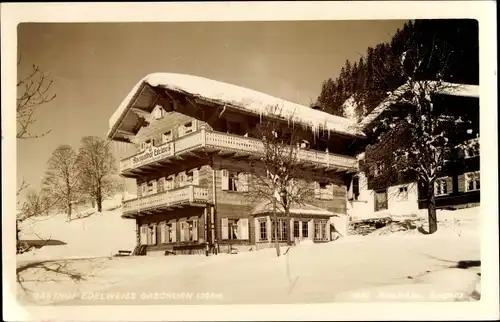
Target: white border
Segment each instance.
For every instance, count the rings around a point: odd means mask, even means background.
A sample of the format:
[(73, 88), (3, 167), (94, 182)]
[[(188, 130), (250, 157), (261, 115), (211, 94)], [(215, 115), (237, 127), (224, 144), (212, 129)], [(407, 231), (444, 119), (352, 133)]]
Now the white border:
[[(372, 2), (307, 2), (181, 3), (53, 3), (47, 4), (33, 3), (1, 4), (2, 78), (2, 181), (3, 277), (4, 320), (112, 320), (116, 321), (143, 320), (159, 321), (168, 319), (177, 320), (312, 320), (342, 320), (447, 319), (498, 319), (498, 214), (497, 155), (496, 42), (496, 3), (492, 1), (394, 1)], [(15, 287), (14, 220), (16, 176), (16, 150), (14, 102), (15, 98), (17, 26), (19, 22), (185, 21), (306, 20), (395, 19), (413, 19), (417, 18), (474, 18), (480, 21), (480, 83), (481, 169), (489, 175), (483, 175), (481, 192), (482, 232), (481, 248), (482, 256), (482, 300), (475, 303), (382, 304), (378, 303), (358, 304), (273, 305), (263, 306), (197, 306), (195, 310), (191, 306), (63, 307), (19, 307), (13, 296)]]

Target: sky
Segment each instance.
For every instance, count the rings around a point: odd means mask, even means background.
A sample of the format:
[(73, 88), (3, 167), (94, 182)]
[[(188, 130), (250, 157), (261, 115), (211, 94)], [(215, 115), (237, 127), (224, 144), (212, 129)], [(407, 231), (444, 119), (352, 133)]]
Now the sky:
[[(403, 20), (358, 21), (223, 22), (161, 22), (127, 23), (25, 23), (18, 25), (18, 50), (21, 60), (18, 70), (18, 78), (26, 77), (35, 63), (54, 81), (51, 90), (57, 97), (36, 112), (36, 122), (30, 130), (34, 133), (52, 132), (42, 138), (29, 140), (17, 140), (17, 179), (18, 185), (24, 178), (34, 190), (38, 187), (52, 152), (61, 144), (71, 145), (77, 151), (80, 139), (84, 136), (92, 135), (106, 137), (109, 119), (118, 106), (135, 84), (150, 72), (166, 72), (190, 74), (247, 87), (297, 103), (307, 105), (315, 101), (320, 92), (324, 80), (337, 77), (346, 60), (357, 61), (365, 53), (367, 48), (380, 42), (390, 40), (397, 29), (403, 26)], [(118, 159), (130, 152), (121, 148), (116, 150)]]

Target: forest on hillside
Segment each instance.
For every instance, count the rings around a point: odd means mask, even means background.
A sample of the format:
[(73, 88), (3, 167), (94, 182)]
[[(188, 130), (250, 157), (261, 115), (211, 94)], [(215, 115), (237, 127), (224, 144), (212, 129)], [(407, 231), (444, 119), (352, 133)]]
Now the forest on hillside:
[[(351, 116), (345, 114), (344, 103), (350, 98), (354, 103), (354, 118), (359, 119), (371, 112), (386, 96), (388, 91), (392, 91), (406, 82), (405, 76), (398, 72), (395, 67), (407, 53), (413, 53), (420, 57), (430, 57), (418, 76), (424, 79), (431, 80), (437, 78), (456, 83), (471, 84), (479, 85), (479, 51), (478, 24), (477, 20), (457, 19), (439, 19), (437, 20), (418, 20), (406, 22), (402, 28), (397, 30), (390, 41), (367, 48), (366, 53), (356, 61), (347, 60), (341, 69), (338, 77), (334, 79), (330, 78), (324, 81), (316, 103), (322, 110), (328, 113), (341, 116)], [(433, 56), (436, 49), (442, 52), (447, 51), (446, 56)], [(446, 75), (439, 75), (444, 71)], [(445, 63), (447, 68), (442, 68)]]

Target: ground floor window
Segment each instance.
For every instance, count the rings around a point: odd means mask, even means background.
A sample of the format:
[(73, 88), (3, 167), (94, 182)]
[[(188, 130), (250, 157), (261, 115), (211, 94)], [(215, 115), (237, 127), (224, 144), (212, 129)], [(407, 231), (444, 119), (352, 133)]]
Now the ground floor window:
[(449, 191), (448, 186), (448, 181), (452, 182), (451, 181), (451, 178), (439, 178), (438, 180), (437, 178), (434, 184), (435, 195), (438, 196), (446, 195), (450, 193), (452, 191)]
[(322, 221), (316, 221), (314, 222), (315, 228), (315, 234), (314, 239), (317, 240), (327, 240), (327, 221)]
[(233, 219), (225, 218), (221, 218), (221, 230), (222, 240), (248, 240), (248, 230), (249, 232), (248, 218)]
[(294, 221), (294, 237), (299, 237), (300, 235), (300, 222), (298, 221)]
[(480, 173), (478, 170), (477, 172), (473, 172), (465, 173), (465, 191), (471, 191), (480, 190)]
[(180, 221), (180, 241), (183, 242), (190, 242), (197, 241), (198, 239), (198, 220), (196, 219), (194, 220)]
[[(288, 239), (287, 220), (285, 219), (280, 219), (276, 220), (271, 220), (271, 239), (272, 241), (276, 241), (276, 237), (277, 237), (277, 241), (287, 241)], [(277, 232), (276, 234), (276, 230), (277, 228)]]
[(375, 191), (374, 198), (375, 198), (374, 202), (375, 200), (375, 211), (379, 211), (388, 209), (388, 203), (387, 190), (382, 190), (380, 191)]
[(306, 221), (302, 221), (302, 238), (308, 238), (309, 226), (309, 222)]
[(268, 239), (267, 234), (267, 219), (265, 218), (258, 220), (259, 226), (259, 241), (265, 241)]

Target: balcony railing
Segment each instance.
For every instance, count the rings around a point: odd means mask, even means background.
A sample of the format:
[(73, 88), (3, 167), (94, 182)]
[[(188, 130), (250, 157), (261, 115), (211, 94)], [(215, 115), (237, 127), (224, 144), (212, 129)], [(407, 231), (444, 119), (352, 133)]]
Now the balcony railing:
[(143, 211), (161, 207), (167, 208), (173, 206), (190, 203), (206, 203), (208, 200), (208, 192), (206, 188), (199, 187), (190, 185), (191, 186), (186, 186), (151, 195), (125, 201), (123, 207), (123, 212), (125, 213)]
[[(155, 162), (163, 160), (175, 155), (179, 155), (184, 152), (204, 148), (210, 148), (251, 154), (256, 155), (264, 153), (264, 145), (262, 141), (254, 138), (249, 138), (236, 135), (202, 129), (202, 130), (194, 132), (170, 142), (165, 143), (159, 146), (152, 147), (147, 150), (122, 160), (120, 164), (120, 169), (122, 172), (126, 170), (133, 169)], [(315, 163), (324, 166), (328, 166), (344, 168), (351, 170), (357, 168), (356, 158), (348, 156), (341, 155), (312, 150), (298, 149), (298, 159), (301, 161)]]

